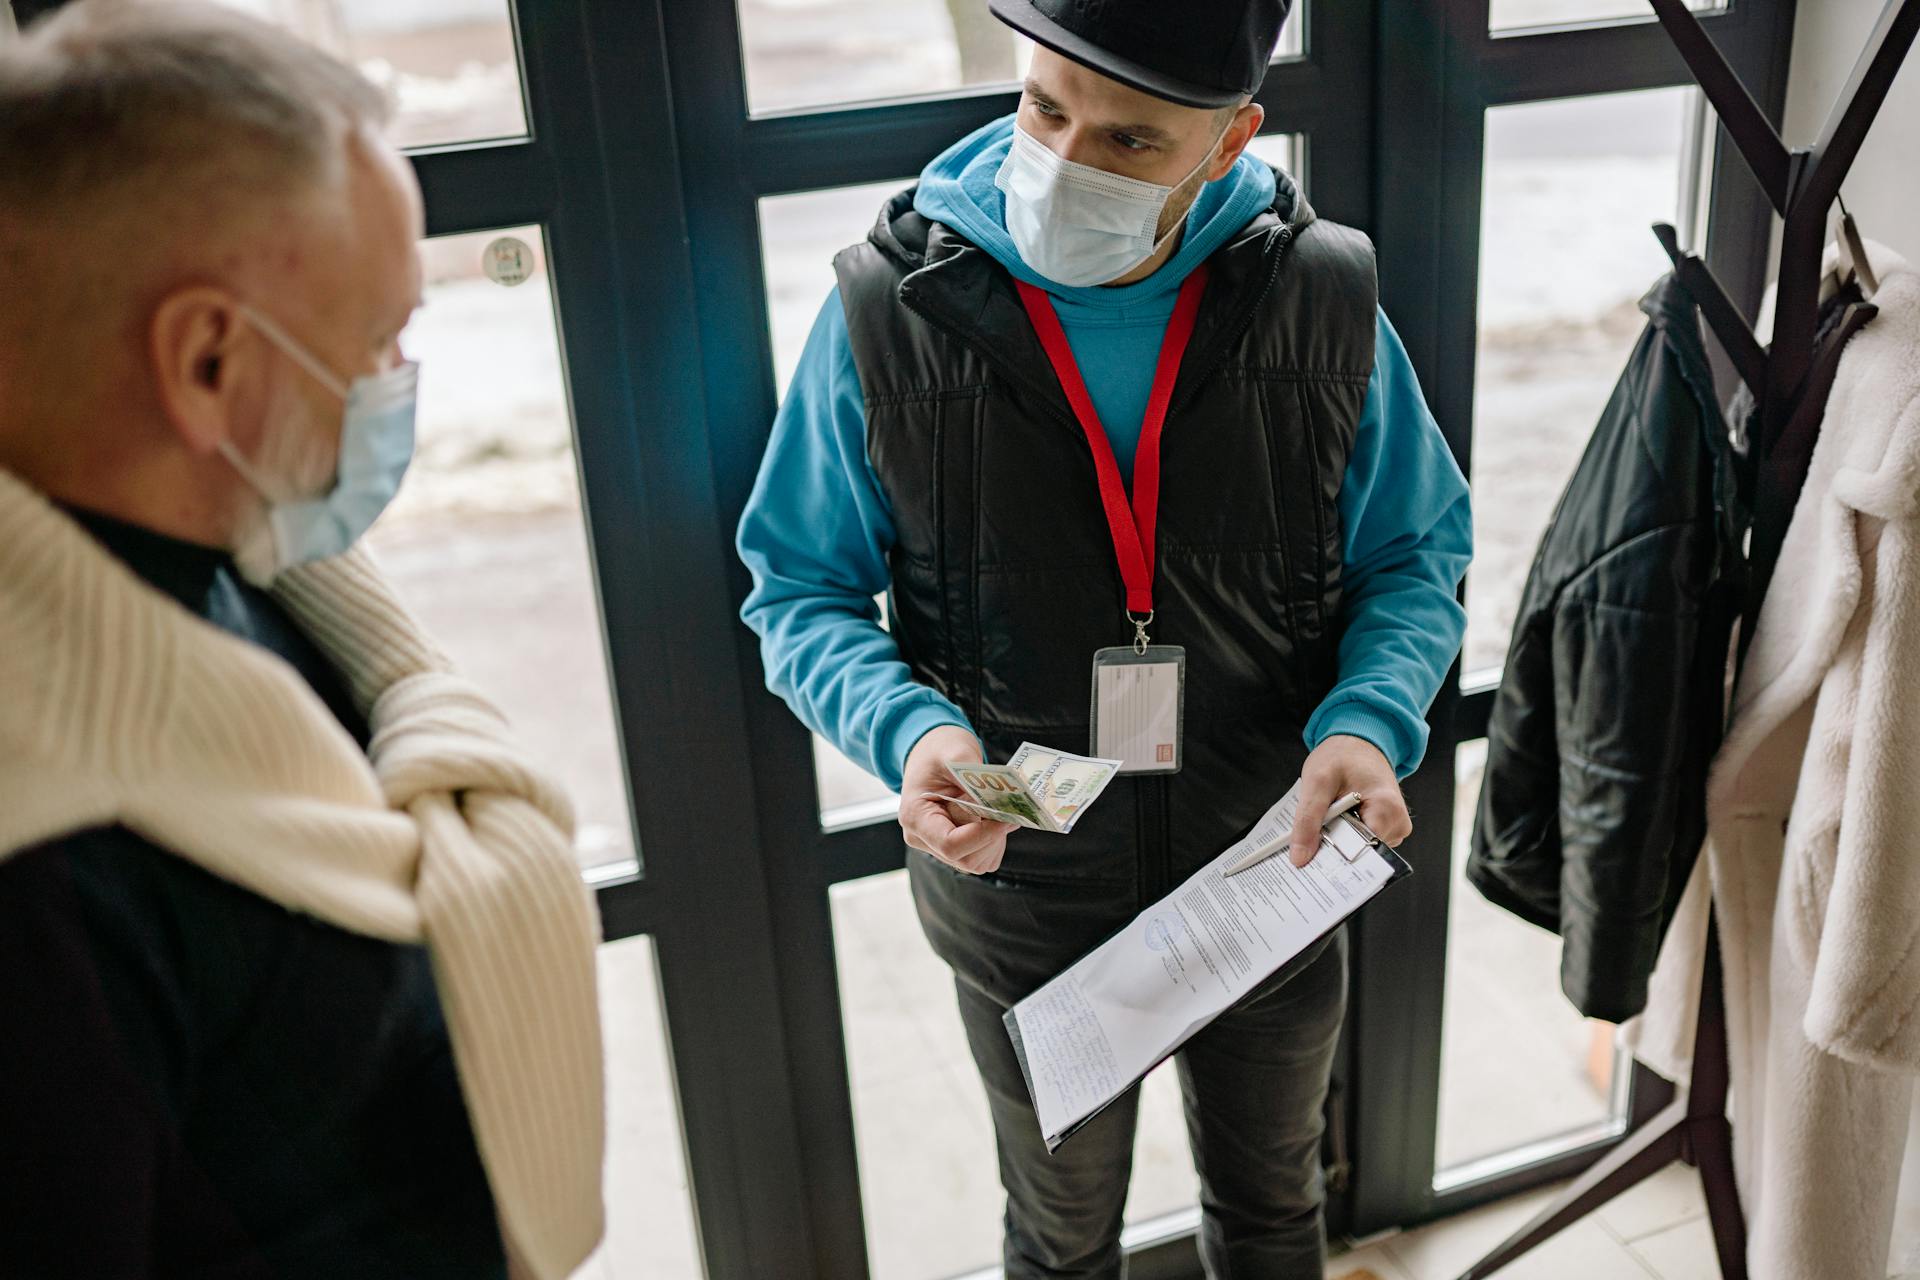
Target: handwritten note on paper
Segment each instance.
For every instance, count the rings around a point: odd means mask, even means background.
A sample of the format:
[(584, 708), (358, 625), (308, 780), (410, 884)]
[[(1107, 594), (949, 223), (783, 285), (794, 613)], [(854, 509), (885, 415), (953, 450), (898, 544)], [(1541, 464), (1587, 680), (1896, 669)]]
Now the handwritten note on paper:
[(1035, 1083), (1070, 1109), (1095, 1109), (1125, 1088), (1111, 1044), (1094, 1005), (1074, 981), (1052, 983), (1042, 991), (1033, 1022), (1033, 1039), (1028, 1045), (1029, 1060), (1042, 1075)]
[(1242, 853), (1292, 825), (1294, 793), (1290, 791), (1249, 835), (1006, 1015), (1050, 1151), (1206, 1025), (1408, 870), (1397, 854), (1375, 845), (1343, 818), (1330, 828), (1314, 861), (1300, 869), (1281, 855), (1230, 878), (1223, 873)]

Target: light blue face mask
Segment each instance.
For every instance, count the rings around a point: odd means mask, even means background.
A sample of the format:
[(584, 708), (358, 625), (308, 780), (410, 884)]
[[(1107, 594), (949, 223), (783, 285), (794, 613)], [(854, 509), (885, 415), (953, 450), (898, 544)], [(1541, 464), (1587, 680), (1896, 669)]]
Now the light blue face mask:
[(1170, 198), (1211, 164), (1224, 130), (1199, 164), (1177, 183), (1166, 187), (1061, 158), (1040, 140), (1016, 125), (1008, 154), (996, 174), (995, 184), (1005, 197), (1006, 227), (1022, 260), (1039, 275), (1064, 287), (1090, 287), (1118, 279), (1151, 258), (1184, 223), (1192, 201), (1165, 235), (1156, 235), (1161, 215)]
[(222, 455), (266, 502), (272, 543), (271, 564), (260, 566), (269, 578), (296, 565), (340, 555), (356, 544), (395, 498), (414, 453), (418, 363), (408, 360), (380, 373), (358, 377), (348, 384), (337, 376), (276, 323), (249, 307), (241, 310), (278, 348), (345, 403), (335, 484), (323, 497), (303, 498), (285, 493), (284, 482), (265, 476), (227, 440), (218, 446)]

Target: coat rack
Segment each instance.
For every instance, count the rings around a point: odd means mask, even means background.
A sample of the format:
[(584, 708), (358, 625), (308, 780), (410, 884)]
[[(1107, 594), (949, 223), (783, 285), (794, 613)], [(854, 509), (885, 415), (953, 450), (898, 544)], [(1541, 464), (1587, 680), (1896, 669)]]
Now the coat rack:
[[(1673, 228), (1662, 223), (1653, 230), (1757, 407), (1741, 480), (1753, 517), (1738, 662), (1742, 664), (1808, 468), (1843, 347), (1876, 312), (1857, 292), (1822, 332), (1820, 282), (1831, 206), (1920, 29), (1920, 0), (1889, 0), (1814, 146), (1790, 151), (1683, 0), (1649, 2), (1783, 223), (1772, 341), (1765, 349), (1704, 261), (1680, 248)], [(1483, 1280), (1677, 1160), (1694, 1165), (1701, 1174), (1722, 1280), (1747, 1280), (1746, 1227), (1734, 1173), (1731, 1126), (1725, 1113), (1730, 1081), (1724, 997), (1716, 927), (1710, 914), (1691, 1077), (1674, 1101), (1581, 1177), (1531, 1221), (1461, 1275), (1460, 1280)]]

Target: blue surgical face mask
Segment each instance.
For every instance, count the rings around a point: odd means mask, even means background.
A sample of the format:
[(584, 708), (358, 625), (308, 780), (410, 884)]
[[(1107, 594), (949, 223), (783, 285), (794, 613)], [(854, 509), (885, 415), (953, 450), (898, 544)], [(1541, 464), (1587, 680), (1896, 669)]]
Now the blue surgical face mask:
[(242, 565), (250, 574), (267, 580), (296, 565), (343, 554), (365, 534), (394, 498), (413, 457), (418, 364), (408, 360), (380, 373), (343, 381), (277, 324), (249, 307), (241, 311), (275, 345), (344, 403), (340, 448), (333, 486), (322, 496), (310, 497), (291, 492), (292, 480), (265, 475), (227, 440), (219, 445), (220, 452), (267, 504), (266, 524), (272, 548), (242, 549)]

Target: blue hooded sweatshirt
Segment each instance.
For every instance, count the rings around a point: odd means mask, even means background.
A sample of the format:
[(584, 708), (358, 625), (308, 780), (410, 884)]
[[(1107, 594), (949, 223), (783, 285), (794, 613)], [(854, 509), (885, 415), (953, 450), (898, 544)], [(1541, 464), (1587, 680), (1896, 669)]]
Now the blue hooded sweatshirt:
[[(896, 539), (891, 510), (867, 457), (864, 400), (837, 289), (816, 319), (775, 427), (738, 535), (738, 549), (755, 580), (742, 617), (761, 638), (767, 681), (808, 727), (897, 790), (908, 754), (923, 735), (944, 725), (972, 728), (957, 706), (914, 679), (882, 623), (876, 599), (889, 588), (888, 555)], [(1344, 587), (1338, 682), (1306, 726), (1310, 748), (1335, 735), (1353, 735), (1376, 745), (1403, 777), (1419, 764), (1427, 743), (1425, 714), (1460, 648), (1466, 621), (1455, 595), (1472, 553), (1468, 488), (1426, 404), (1405, 352), (1383, 313), (1377, 323), (1375, 364), (1339, 501), (1343, 525)], [(921, 175), (914, 208), (980, 246), (1012, 275), (1049, 291), (1121, 468), (1130, 476), (1158, 352), (1182, 280), (1273, 202), (1277, 183), (1270, 167), (1246, 154), (1225, 177), (1202, 187), (1174, 258), (1147, 279), (1122, 287), (1065, 288), (1042, 278), (1023, 262), (1005, 226), (1003, 198), (993, 181), (1012, 144), (1013, 118), (1008, 116), (969, 135), (934, 160)]]

